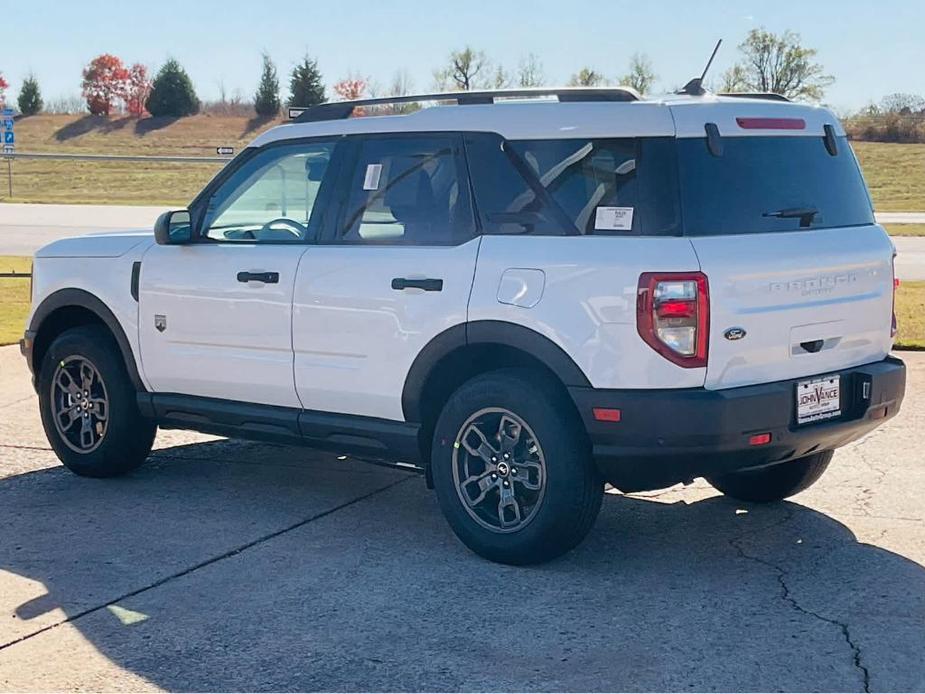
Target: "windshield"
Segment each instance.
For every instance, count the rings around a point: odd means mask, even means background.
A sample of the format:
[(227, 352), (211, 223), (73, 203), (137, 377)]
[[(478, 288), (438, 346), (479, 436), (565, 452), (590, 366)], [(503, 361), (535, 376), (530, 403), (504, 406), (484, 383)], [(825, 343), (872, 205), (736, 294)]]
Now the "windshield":
[(679, 178), (685, 234), (695, 236), (774, 232), (873, 224), (874, 220), (869, 196), (854, 155), (845, 137), (837, 138), (837, 154), (829, 154), (823, 137), (722, 137), (721, 155), (715, 156), (708, 150), (705, 137), (677, 139)]

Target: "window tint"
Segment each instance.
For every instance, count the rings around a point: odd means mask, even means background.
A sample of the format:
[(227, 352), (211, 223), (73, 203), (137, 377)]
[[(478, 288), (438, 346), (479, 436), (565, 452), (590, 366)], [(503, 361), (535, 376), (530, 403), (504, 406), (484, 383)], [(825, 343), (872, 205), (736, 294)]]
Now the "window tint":
[(552, 210), (539, 198), (504, 150), (504, 146), (509, 146), (499, 135), (471, 134), (465, 136), (466, 149), (469, 167), (483, 228), (486, 233), (507, 234), (536, 233), (546, 235), (557, 235), (567, 233), (563, 223), (557, 220)]
[(356, 165), (350, 179), (347, 201), (339, 232), (340, 241), (359, 243), (390, 243), (418, 245), (445, 245), (461, 243), (474, 235), (474, 224), (467, 186), (462, 183), (459, 166), (459, 141), (456, 137), (424, 136), (420, 137), (372, 138), (359, 141)]
[(335, 146), (335, 142), (316, 142), (271, 148), (256, 155), (245, 163), (218, 188), (209, 200), (203, 227), (205, 237), (213, 240), (250, 242), (259, 241), (303, 241), (307, 237), (316, 200)]
[(672, 138), (525, 140), (506, 142), (499, 139), (495, 142), (484, 136), (467, 148), (478, 206), (485, 219), (484, 226), (489, 233), (518, 233), (529, 232), (547, 234), (577, 233), (586, 234), (640, 234), (659, 235), (679, 233), (677, 169)]
[[(677, 140), (685, 232), (690, 235), (715, 235), (801, 230), (801, 222), (811, 228), (824, 228), (874, 223), (868, 195), (856, 161), (845, 137), (837, 139), (837, 156), (829, 155), (822, 137), (793, 136), (789, 137), (722, 137), (722, 156), (714, 156), (708, 151), (705, 139), (698, 138)], [(800, 218), (799, 211), (815, 212), (809, 217)], [(782, 212), (784, 216), (767, 216)]]

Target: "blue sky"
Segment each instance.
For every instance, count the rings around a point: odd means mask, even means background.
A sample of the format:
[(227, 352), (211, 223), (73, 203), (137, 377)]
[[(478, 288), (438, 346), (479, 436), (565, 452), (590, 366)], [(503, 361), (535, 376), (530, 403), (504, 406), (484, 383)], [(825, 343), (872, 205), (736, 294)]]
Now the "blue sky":
[(589, 65), (613, 78), (623, 73), (633, 51), (646, 52), (653, 62), (662, 89), (677, 87), (700, 71), (717, 37), (726, 40), (712, 72), (717, 76), (737, 58), (736, 46), (751, 27), (798, 31), (837, 81), (828, 91), (827, 102), (840, 109), (855, 109), (896, 90), (925, 94), (925, 0), (777, 0), (722, 2), (718, 0), (605, 0), (465, 1), (275, 0), (244, 2), (237, 0), (159, 0), (108, 2), (101, 0), (0, 0), (0, 69), (11, 84), (10, 95), (17, 94), (22, 79), (30, 70), (36, 73), (46, 99), (79, 93), (81, 67), (100, 52), (115, 53), (128, 63), (140, 61), (155, 69), (170, 55), (186, 66), (202, 98), (216, 98), (221, 81), (230, 95), (237, 88), (249, 99), (255, 89), (262, 51), (267, 50), (284, 76), (306, 51), (317, 58), (328, 85), (349, 73), (365, 75), (386, 86), (397, 69), (408, 70), (417, 91), (431, 88), (433, 69), (444, 61), (450, 49), (469, 44), (511, 69), (529, 52), (539, 55), (550, 83), (563, 83), (582, 65)]

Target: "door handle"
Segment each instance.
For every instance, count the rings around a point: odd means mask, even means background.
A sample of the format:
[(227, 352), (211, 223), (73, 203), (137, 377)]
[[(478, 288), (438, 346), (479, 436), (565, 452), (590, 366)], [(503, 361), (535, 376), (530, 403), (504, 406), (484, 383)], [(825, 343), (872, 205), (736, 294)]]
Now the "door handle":
[(417, 289), (421, 289), (425, 291), (442, 291), (443, 285), (443, 280), (431, 278), (423, 279), (393, 278), (391, 282), (391, 288), (394, 290)]
[(253, 281), (271, 284), (275, 284), (279, 282), (279, 272), (250, 272), (242, 271), (237, 274), (237, 281), (240, 282), (245, 283)]

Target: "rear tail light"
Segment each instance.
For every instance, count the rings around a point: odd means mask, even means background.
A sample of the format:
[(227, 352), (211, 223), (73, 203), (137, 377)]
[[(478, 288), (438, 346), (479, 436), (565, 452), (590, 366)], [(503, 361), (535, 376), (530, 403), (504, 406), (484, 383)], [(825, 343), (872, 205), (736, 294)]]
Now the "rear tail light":
[(893, 338), (898, 334), (898, 322), (895, 310), (896, 297), (896, 293), (900, 285), (900, 280), (896, 276), (895, 265), (895, 261), (897, 254), (894, 249), (892, 260), (893, 289), (892, 302), (891, 334), (891, 338)]
[(707, 279), (703, 272), (689, 273), (644, 273), (640, 276), (637, 294), (637, 331), (644, 341), (660, 354), (674, 363), (686, 368), (704, 367), (707, 363), (709, 328), (709, 291)]

